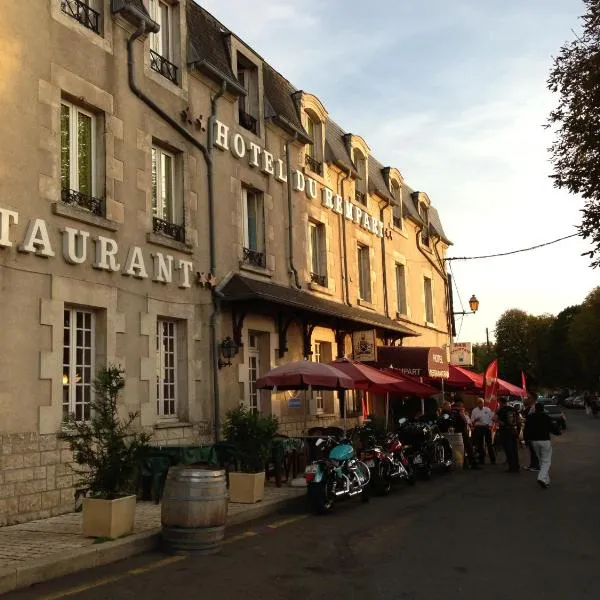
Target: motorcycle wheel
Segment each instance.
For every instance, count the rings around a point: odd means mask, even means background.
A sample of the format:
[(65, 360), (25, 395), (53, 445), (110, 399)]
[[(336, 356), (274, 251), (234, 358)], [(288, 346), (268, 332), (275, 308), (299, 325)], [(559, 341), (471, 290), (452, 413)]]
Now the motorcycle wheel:
[(315, 484), (310, 484), (307, 491), (310, 503), (313, 509), (317, 514), (322, 515), (328, 514), (333, 508), (335, 497), (327, 481)]
[(362, 491), (360, 495), (361, 502), (364, 503), (368, 503), (370, 499), (369, 488), (368, 486), (365, 486)]
[(389, 476), (389, 467), (383, 464), (380, 464), (377, 469), (377, 471), (373, 474), (371, 483), (372, 483), (374, 489), (378, 495), (383, 496), (387, 495), (390, 493), (392, 485), (391, 480)]

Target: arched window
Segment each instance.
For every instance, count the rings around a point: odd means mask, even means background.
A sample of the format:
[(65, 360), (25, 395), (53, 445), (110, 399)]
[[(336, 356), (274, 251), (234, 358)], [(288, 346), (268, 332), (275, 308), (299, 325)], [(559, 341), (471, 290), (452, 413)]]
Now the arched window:
[(356, 182), (356, 188), (355, 197), (357, 202), (363, 205), (367, 206), (367, 162), (366, 158), (361, 151), (355, 148), (353, 153), (354, 157), (354, 161), (358, 174), (358, 178)]
[(395, 202), (395, 204), (393, 207), (393, 226), (399, 229), (402, 229), (403, 210), (402, 201), (402, 197), (401, 188), (399, 184), (394, 179), (391, 183), (391, 192)]
[(307, 145), (306, 152), (306, 165), (309, 170), (320, 175), (323, 175), (323, 148), (322, 123), (312, 114), (307, 111), (306, 116), (307, 131), (308, 135), (312, 140), (312, 143)]

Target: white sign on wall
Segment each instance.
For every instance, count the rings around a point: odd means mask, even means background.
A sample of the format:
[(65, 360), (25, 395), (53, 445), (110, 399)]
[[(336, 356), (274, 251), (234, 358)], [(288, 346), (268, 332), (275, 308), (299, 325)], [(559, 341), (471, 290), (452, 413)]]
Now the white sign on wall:
[(361, 331), (353, 332), (352, 336), (353, 344), (353, 354), (354, 360), (367, 362), (370, 361), (376, 361), (376, 334), (375, 330), (369, 330), (365, 331)]
[(473, 366), (473, 359), (472, 342), (454, 342), (451, 347), (451, 352), (450, 361), (452, 365), (459, 366)]

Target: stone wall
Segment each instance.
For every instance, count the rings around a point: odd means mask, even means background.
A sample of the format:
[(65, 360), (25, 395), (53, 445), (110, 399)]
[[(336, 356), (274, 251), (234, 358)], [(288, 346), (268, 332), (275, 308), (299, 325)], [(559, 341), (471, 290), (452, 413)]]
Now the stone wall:
[[(304, 435), (304, 420), (284, 418), (280, 418), (278, 432), (286, 435), (290, 437)], [(334, 415), (327, 416), (311, 416), (306, 423), (306, 430), (316, 427), (325, 427), (334, 426), (344, 428), (344, 419)], [(358, 422), (358, 417), (348, 417), (346, 420), (346, 428), (354, 427)]]

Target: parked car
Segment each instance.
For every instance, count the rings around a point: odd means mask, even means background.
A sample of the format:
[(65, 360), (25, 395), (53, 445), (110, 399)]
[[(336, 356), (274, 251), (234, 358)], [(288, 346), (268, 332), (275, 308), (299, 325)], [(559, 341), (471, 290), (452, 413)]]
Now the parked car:
[(566, 430), (567, 426), (567, 420), (565, 415), (560, 406), (553, 404), (546, 404), (544, 407), (545, 411), (550, 417), (558, 430), (562, 431)]
[(579, 395), (572, 398), (572, 408), (579, 408), (583, 409), (585, 406), (584, 399), (583, 395)]

